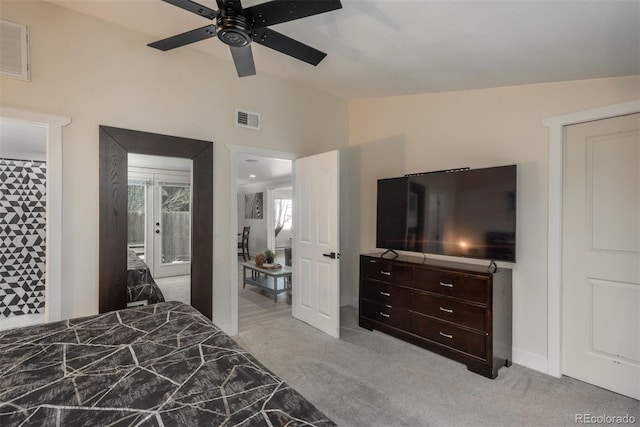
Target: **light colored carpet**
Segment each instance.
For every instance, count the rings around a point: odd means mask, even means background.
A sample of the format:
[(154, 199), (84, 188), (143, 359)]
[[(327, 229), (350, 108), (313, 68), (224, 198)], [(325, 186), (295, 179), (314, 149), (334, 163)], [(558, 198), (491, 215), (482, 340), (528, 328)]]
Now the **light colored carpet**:
[(439, 426), (443, 425), (504, 426), (544, 426), (575, 425), (575, 414), (610, 415), (632, 414), (640, 424), (640, 402), (567, 377), (557, 379), (515, 364), (509, 368), (502, 368), (497, 379), (490, 380), (470, 372), (461, 364), (376, 331), (371, 332), (357, 326), (357, 310), (347, 306), (341, 310), (341, 338), (337, 340), (289, 316), (263, 317), (261, 321), (245, 323), (236, 340), (269, 368), (304, 395), (322, 411), (341, 426)]
[(183, 275), (179, 276), (176, 276), (160, 278), (154, 278), (154, 280), (161, 290), (166, 301), (177, 301), (189, 304), (191, 303), (191, 298), (190, 291), (191, 287), (190, 275)]

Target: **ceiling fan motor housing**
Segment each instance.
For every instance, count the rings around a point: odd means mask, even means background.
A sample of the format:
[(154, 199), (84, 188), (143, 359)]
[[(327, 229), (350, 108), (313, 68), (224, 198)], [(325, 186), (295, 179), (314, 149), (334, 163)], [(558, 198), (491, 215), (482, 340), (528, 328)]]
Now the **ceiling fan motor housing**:
[(230, 15), (222, 13), (217, 17), (216, 24), (217, 37), (224, 43), (233, 47), (241, 47), (249, 45), (252, 40), (251, 35), (252, 31), (251, 27), (243, 15)]

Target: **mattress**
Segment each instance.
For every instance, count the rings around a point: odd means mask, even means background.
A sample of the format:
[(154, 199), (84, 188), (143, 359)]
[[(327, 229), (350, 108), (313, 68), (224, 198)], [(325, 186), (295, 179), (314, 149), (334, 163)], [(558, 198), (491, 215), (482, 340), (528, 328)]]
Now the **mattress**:
[(0, 426), (35, 425), (90, 426), (104, 425), (187, 426), (247, 426), (251, 425), (296, 426), (331, 426), (336, 425), (311, 403), (265, 367), (210, 321), (190, 306), (173, 302), (130, 308), (93, 316), (29, 327), (0, 331)]

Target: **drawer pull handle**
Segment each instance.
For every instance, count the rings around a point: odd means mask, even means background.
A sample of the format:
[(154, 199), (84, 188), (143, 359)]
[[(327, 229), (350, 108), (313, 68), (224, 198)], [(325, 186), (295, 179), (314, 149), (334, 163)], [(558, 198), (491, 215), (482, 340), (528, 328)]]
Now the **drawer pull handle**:
[(453, 335), (442, 333), (444, 332), (439, 332), (440, 335), (447, 338), (452, 339), (453, 337)]
[(448, 309), (441, 307), (439, 307), (441, 311), (449, 313), (453, 313), (453, 309)]
[(390, 318), (390, 315), (383, 312), (380, 312), (379, 314), (384, 317), (389, 318)]
[(376, 261), (374, 260), (369, 260), (369, 263), (376, 263)]
[(381, 274), (388, 276), (392, 275), (391, 274), (390, 272), (382, 271), (381, 270)]
[(391, 305), (387, 304), (385, 304), (385, 307), (390, 309), (393, 307)]
[(380, 294), (386, 297), (390, 297), (391, 294), (387, 292), (380, 291)]
[(440, 282), (439, 284), (442, 286), (452, 288), (455, 286), (453, 284), (449, 283)]

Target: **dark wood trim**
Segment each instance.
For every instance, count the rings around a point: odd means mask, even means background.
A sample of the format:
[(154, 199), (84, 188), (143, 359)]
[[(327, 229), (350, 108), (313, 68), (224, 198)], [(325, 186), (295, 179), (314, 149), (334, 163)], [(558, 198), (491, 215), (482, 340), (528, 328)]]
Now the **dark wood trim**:
[(211, 320), (212, 316), (212, 271), (213, 249), (213, 142), (104, 126), (100, 126), (99, 139), (99, 282), (99, 313), (126, 308), (126, 271), (127, 259), (126, 242), (127, 220), (127, 154), (132, 153), (185, 158), (192, 159), (193, 192), (192, 221), (191, 304)]

